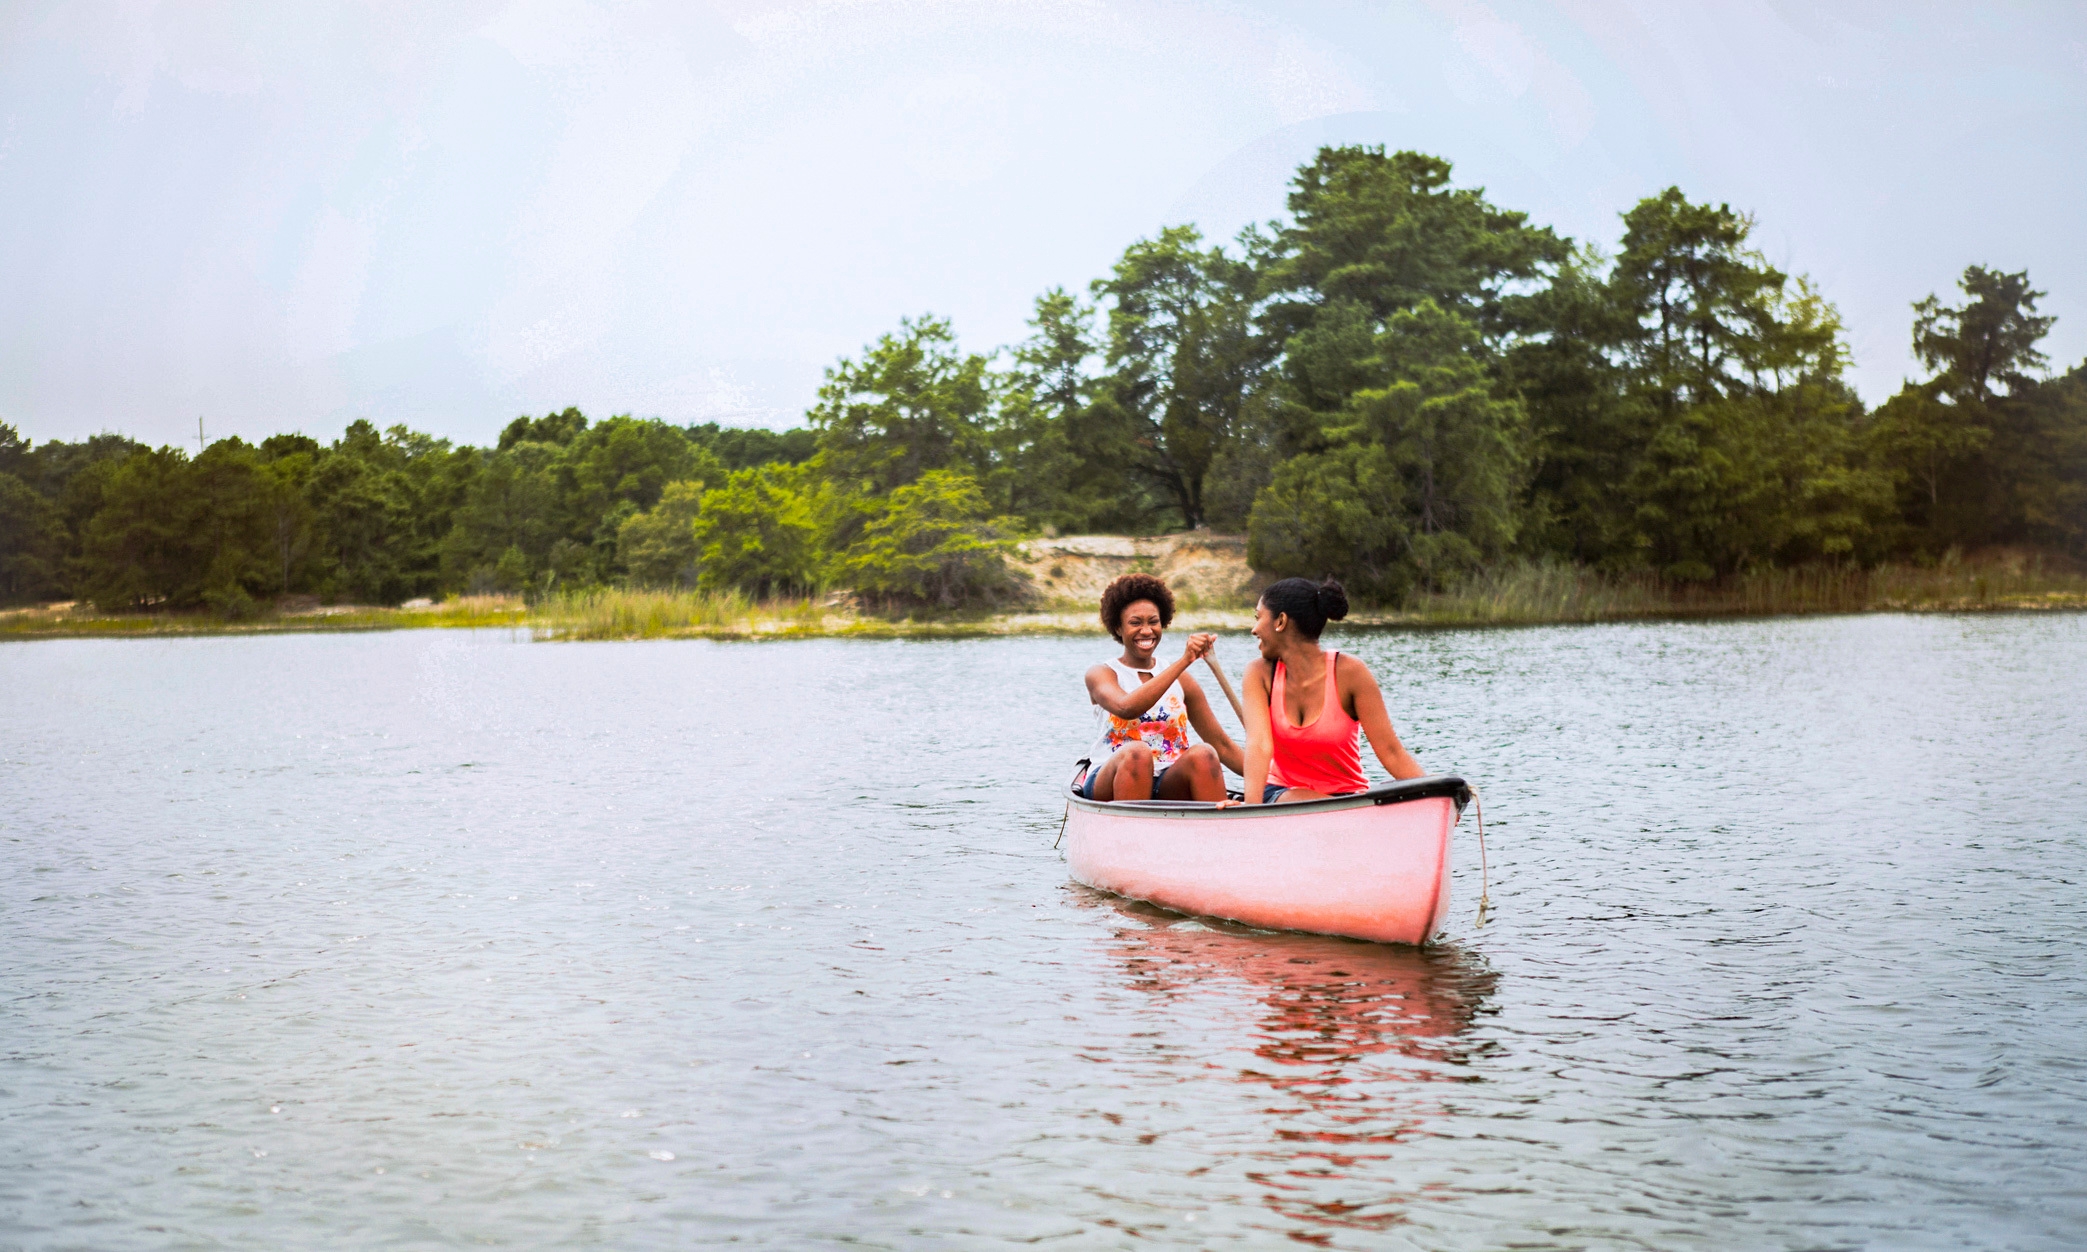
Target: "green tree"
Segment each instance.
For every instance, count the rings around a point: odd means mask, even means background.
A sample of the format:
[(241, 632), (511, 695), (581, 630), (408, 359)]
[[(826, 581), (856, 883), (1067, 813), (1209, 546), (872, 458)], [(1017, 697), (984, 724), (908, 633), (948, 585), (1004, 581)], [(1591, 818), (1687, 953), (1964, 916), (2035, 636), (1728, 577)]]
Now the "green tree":
[(950, 608), (1004, 600), (1016, 592), (1016, 582), (1005, 561), (1014, 544), (1011, 520), (991, 518), (988, 501), (974, 478), (956, 471), (930, 471), (914, 483), (894, 490), (865, 527), (861, 538), (838, 558), (836, 578), (873, 603)]
[(1982, 407), (1945, 402), (1929, 387), (1909, 383), (1877, 409), (1868, 427), (1869, 444), (1905, 487), (1902, 510), (1915, 526), (1934, 530), (1945, 545), (1944, 488), (1951, 488), (1951, 504), (1958, 504), (1958, 481), (1976, 456), (1990, 441), (1992, 433)]
[(83, 569), (84, 543), (89, 521), (102, 505), (104, 486), (117, 465), (144, 446), (122, 436), (105, 433), (74, 443), (51, 440), (31, 449), (23, 442), (15, 471), (22, 481), (55, 506), (61, 543), (52, 573), (52, 595), (79, 597), (78, 580)]
[(1309, 577), (1338, 576), (1362, 595), (1389, 600), (1399, 600), (1413, 588), (1414, 568), (1404, 558), (1411, 526), (1405, 484), (1387, 449), (1377, 444), (1356, 443), (1291, 458), (1275, 470), (1271, 483), (1256, 496), (1249, 525), (1249, 562), (1257, 571)]
[(2024, 400), (2026, 409), (2022, 447), (2025, 462), (2018, 477), (2016, 500), (2023, 536), (2031, 541), (2062, 547), (2077, 556), (2087, 557), (2087, 363), (2058, 379), (2039, 384)]
[(1869, 529), (1890, 515), (1889, 479), (1866, 469), (1857, 458), (1852, 420), (1855, 404), (1843, 387), (1821, 387), (1814, 391), (1751, 394), (1685, 407), (1658, 425), (1624, 490), (1635, 502), (1641, 549), (1648, 563), (1671, 578), (1705, 580), (1747, 568), (1809, 558), (1859, 556)]
[(14, 474), (0, 474), (0, 603), (19, 603), (48, 596), (58, 584), (58, 555), (65, 544), (65, 532), (58, 527), (58, 509)]
[[(1798, 330), (1778, 323), (1773, 308), (1789, 279), (1746, 246), (1754, 221), (1724, 205), (1692, 204), (1676, 187), (1642, 201), (1626, 214), (1623, 244), (1610, 280), (1611, 295), (1631, 330), (1619, 346), (1640, 390), (1652, 398), (1662, 414), (1760, 389), (1764, 372), (1798, 346), (1779, 342)], [(1834, 351), (1836, 325), (1811, 325), (1813, 357)]]
[[(1289, 200), (1292, 221), (1278, 230), (1261, 257), (1262, 324), (1283, 346), (1275, 383), (1249, 409), (1247, 452), (1226, 462), (1226, 478), (1269, 483), (1267, 500), (1257, 496), (1248, 528), (1256, 549), (1303, 572), (1344, 572), (1369, 594), (1397, 595), (1503, 551), (1518, 533), (1530, 429), (1520, 401), (1502, 381), (1504, 351), (1525, 341), (1563, 342), (1545, 320), (1543, 279), (1563, 273), (1582, 283), (1567, 240), (1487, 201), (1482, 189), (1452, 187), (1450, 163), (1425, 154), (1354, 147), (1324, 149), (1297, 174)], [(1358, 499), (1403, 513), (1343, 529), (1361, 548), (1346, 558), (1293, 532), (1308, 522), (1299, 502), (1310, 498), (1350, 511)], [(1313, 458), (1288, 471), (1268, 468), (1298, 457)]]
[(796, 465), (808, 460), (818, 451), (818, 434), (809, 428), (797, 427), (779, 431), (757, 428), (726, 427), (711, 422), (687, 427), (685, 432), (690, 442), (699, 445), (718, 459), (726, 470), (746, 469), (773, 463)]
[(1751, 219), (1725, 205), (1694, 204), (1672, 187), (1624, 214), (1625, 238), (1613, 263), (1591, 248), (1578, 250), (1512, 311), (1515, 330), (1502, 354), (1500, 390), (1521, 397), (1529, 413), (1528, 476), (1522, 504), (1521, 549), (1619, 568), (1650, 567), (1670, 577), (1699, 580), (1770, 562), (1875, 555), (1891, 517), (1889, 477), (1874, 461), (1875, 438), (1862, 437), (1863, 409), (1843, 379), (1847, 356), (1837, 312), (1806, 279), (1784, 275), (1750, 247)]
[[(56, 506), (12, 472), (0, 471), (0, 603), (17, 603), (45, 597), (57, 589), (64, 534)], [(14, 432), (0, 425), (0, 439)]]
[(558, 481), (563, 504), (565, 538), (588, 549), (587, 561), (564, 560), (561, 577), (572, 583), (602, 581), (617, 571), (617, 536), (624, 521), (654, 505), (670, 481), (696, 479), (718, 482), (724, 478), (724, 467), (709, 449), (691, 441), (683, 430), (656, 419), (638, 419), (625, 415), (610, 418), (572, 437), (559, 461)]
[[(1791, 280), (1742, 247), (1746, 233), (1723, 234), (1730, 223), (1751, 224), (1726, 211), (1682, 204), (1675, 216), (1708, 226), (1714, 240), (1679, 229), (1665, 234), (1685, 256), (1670, 264), (1640, 252), (1650, 270), (1690, 275), (1661, 289), (1619, 264), (1618, 284), (1641, 329), (1628, 359), (1635, 385), (1654, 413), (1644, 451), (1624, 484), (1636, 506), (1637, 546), (1654, 566), (1674, 578), (1703, 579), (1782, 559), (1850, 555), (1869, 524), (1888, 516), (1888, 479), (1861, 464), (1855, 433), (1861, 407), (1842, 378), (1847, 356), (1837, 312), (1804, 279)], [(1642, 241), (1626, 234), (1626, 257)], [(1656, 204), (1662, 214), (1675, 207), (1665, 197)]]
[(1451, 187), (1452, 164), (1440, 158), (1406, 150), (1387, 156), (1381, 147), (1327, 147), (1297, 173), (1288, 201), (1291, 217), (1262, 266), (1261, 292), (1273, 300), (1267, 315), (1273, 334), (1285, 338), (1317, 322), (1320, 309), (1342, 303), (1360, 308), (1368, 322), (1379, 323), (1426, 300), (1473, 323), (1489, 341), (1513, 331), (1527, 303), (1524, 289), (1566, 260), (1571, 246), (1548, 229), (1530, 226), (1526, 214), (1498, 209), (1485, 199), (1483, 189)]
[(785, 467), (767, 466), (731, 473), (719, 487), (704, 492), (692, 528), (698, 568), (698, 585), (708, 590), (736, 588), (758, 596), (812, 588), (820, 560), (819, 529), (802, 471)]
[(206, 604), (231, 617), (252, 612), (255, 592), (267, 587), (269, 543), (262, 463), (256, 451), (236, 438), (215, 442), (192, 461), (177, 448), (137, 451), (118, 465), (104, 484), (102, 504), (91, 520), (84, 544), (81, 590), (104, 608), (154, 607), (188, 608)]
[(1917, 356), (1935, 372), (1926, 382), (1908, 385), (1880, 408), (1868, 432), (1872, 446), (1900, 483), (1900, 504), (1917, 547), (1933, 552), (1953, 545), (2044, 539), (2061, 543), (2076, 529), (2060, 501), (2067, 499), (2069, 433), (2063, 387), (2049, 388), (2036, 378), (2048, 362), (2037, 346), (2056, 319), (2036, 314), (2036, 303), (2045, 293), (2031, 289), (2026, 272), (2009, 274), (1974, 265), (1966, 268), (1959, 283), (1966, 302), (1951, 308), (1932, 295), (1914, 303), (1913, 345)]
[(618, 558), (634, 581), (647, 586), (689, 586), (695, 584), (699, 570), (699, 554), (693, 526), (700, 513), (705, 484), (700, 480), (669, 483), (654, 508), (625, 519), (618, 532)]
[(445, 582), (475, 591), (519, 591), (546, 565), (552, 547), (562, 536), (562, 513), (557, 472), (564, 448), (556, 443), (520, 440), (484, 456), (482, 466), (473, 477), (440, 553)]
[(201, 572), (196, 540), (198, 501), (191, 490), (187, 456), (178, 448), (164, 447), (135, 453), (116, 466), (101, 485), (101, 498), (86, 531), (79, 583), (84, 595), (105, 609), (141, 607), (171, 600), (177, 607), (200, 600)]
[(1945, 307), (1934, 294), (1915, 303), (1914, 348), (1917, 356), (1937, 374), (1933, 380), (1936, 390), (1959, 403), (1985, 405), (1993, 399), (1996, 385), (2011, 395), (2032, 387), (2048, 360), (2036, 346), (2055, 322), (2055, 317), (2036, 315), (2036, 301), (2048, 293), (2031, 290), (2026, 271), (2008, 274), (1975, 265), (1966, 268), (1958, 284), (1969, 299), (1962, 307)]
[(8, 423), (0, 422), (0, 474), (8, 474), (20, 478), (26, 474), (33, 475), (33, 445), (28, 441), (23, 440), (17, 428)]
[(202, 591), (204, 601), (225, 617), (246, 617), (256, 611), (255, 595), (268, 590), (272, 533), (270, 497), (274, 482), (257, 450), (236, 437), (212, 442), (190, 465), (190, 490), (199, 500), (200, 541), (206, 561)]
[(309, 494), (317, 446), (316, 442), (299, 436), (296, 443), (277, 435), (262, 444), (261, 491), (271, 551), (276, 567), (275, 590), (284, 595), (307, 580), (307, 558), (311, 552), (316, 514), (310, 503)]
[(1203, 249), (1201, 234), (1192, 226), (1177, 226), (1129, 246), (1109, 277), (1093, 283), (1096, 295), (1108, 299), (1107, 375), (1100, 381), (1094, 421), (1087, 424), (1096, 452), (1130, 467), (1169, 497), (1188, 527), (1206, 524), (1205, 489), (1212, 463), (1239, 430), (1241, 414), (1267, 354), (1252, 322), (1256, 276), (1252, 265), (1217, 248)]
[(1650, 440), (1657, 413), (1648, 398), (1630, 388), (1616, 348), (1638, 331), (1630, 314), (1612, 302), (1606, 279), (1609, 263), (1595, 248), (1578, 249), (1544, 289), (1532, 295), (1524, 333), (1503, 355), (1501, 389), (1522, 399), (1528, 414), (1528, 471), (1519, 544), (1526, 553), (1553, 555), (1589, 564), (1630, 565), (1641, 561), (1634, 504), (1619, 490)]
[(525, 415), (517, 418), (504, 428), (494, 450), (503, 452), (523, 442), (567, 446), (588, 428), (588, 420), (580, 410), (569, 406), (568, 409), (539, 418), (532, 418)]
[[(1367, 595), (1396, 599), (1417, 586), (1432, 586), (1506, 551), (1516, 533), (1524, 413), (1518, 400), (1496, 397), (1482, 360), (1479, 330), (1463, 317), (1424, 298), (1416, 308), (1391, 315), (1355, 368), (1360, 387), (1322, 424), (1320, 441), (1327, 451), (1304, 453), (1282, 467), (1256, 502), (1249, 524), (1250, 553), (1258, 569), (1277, 575), (1340, 575)], [(1313, 509), (1324, 509), (1323, 536), (1311, 536)]]
[(993, 378), (996, 394), (986, 428), (991, 467), (981, 485), (994, 512), (1022, 517), (1032, 525), (1066, 531), (1082, 529), (1096, 518), (1123, 516), (1125, 497), (1134, 494), (1120, 466), (1086, 453), (1093, 443), (1086, 431), (1092, 382), (1087, 368), (1098, 352), (1093, 341), (1093, 309), (1058, 287), (1037, 298), (1030, 320), (1031, 335), (1011, 349), (1012, 367)]
[(0, 422), (0, 603), (16, 603), (46, 596), (57, 588), (64, 537), (59, 514), (54, 504), (28, 480), (37, 477), (32, 448), (12, 425)]
[(959, 468), (978, 475), (988, 470), (989, 447), (984, 430), (993, 396), (986, 357), (960, 352), (950, 322), (927, 315), (902, 321), (899, 332), (884, 335), (857, 360), (844, 358), (829, 370), (807, 419), (819, 436), (824, 469), (837, 482), (882, 495), (932, 470)]
[(358, 419), (315, 462), (305, 488), (314, 513), (314, 552), (319, 592), (327, 597), (388, 604), (436, 591), (443, 583), (443, 544), (477, 467), (477, 454), (399, 425), (380, 433), (371, 422)]

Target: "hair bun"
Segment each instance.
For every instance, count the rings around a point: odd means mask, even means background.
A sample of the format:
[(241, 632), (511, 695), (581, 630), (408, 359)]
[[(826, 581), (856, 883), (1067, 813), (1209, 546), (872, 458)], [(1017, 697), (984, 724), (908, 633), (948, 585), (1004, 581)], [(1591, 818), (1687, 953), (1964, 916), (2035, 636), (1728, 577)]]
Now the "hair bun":
[(1349, 606), (1348, 598), (1342, 585), (1336, 579), (1328, 578), (1319, 584), (1316, 594), (1318, 604), (1325, 618), (1330, 621), (1338, 621), (1346, 616)]

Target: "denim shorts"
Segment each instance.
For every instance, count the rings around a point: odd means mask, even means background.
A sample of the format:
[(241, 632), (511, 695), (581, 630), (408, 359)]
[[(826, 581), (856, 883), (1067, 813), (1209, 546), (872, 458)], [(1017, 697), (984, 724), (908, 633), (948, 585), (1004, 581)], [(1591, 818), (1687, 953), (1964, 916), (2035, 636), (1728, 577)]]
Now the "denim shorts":
[(1280, 798), (1290, 787), (1268, 783), (1264, 787), (1264, 795), (1262, 803), (1271, 804), (1278, 802)]
[[(1107, 758), (1090, 766), (1079, 788), (1079, 793), (1084, 799), (1094, 800), (1093, 792), (1101, 769)], [(1155, 800), (1159, 799), (1159, 789), (1169, 767), (1163, 767), (1156, 771), (1153, 778), (1151, 799)]]

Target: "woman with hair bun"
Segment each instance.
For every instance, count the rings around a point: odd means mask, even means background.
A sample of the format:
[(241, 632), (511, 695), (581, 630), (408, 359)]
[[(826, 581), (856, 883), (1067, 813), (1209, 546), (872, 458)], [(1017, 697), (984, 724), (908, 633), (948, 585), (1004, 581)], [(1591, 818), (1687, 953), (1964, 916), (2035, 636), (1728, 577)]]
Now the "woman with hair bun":
[(1327, 621), (1343, 619), (1349, 607), (1343, 587), (1331, 578), (1318, 584), (1302, 578), (1287, 578), (1272, 585), (1260, 596), (1253, 633), (1262, 657), (1248, 666), (1244, 682), (1248, 743), (1244, 773), (1247, 804), (1293, 802), (1361, 791), (1371, 785), (1361, 768), (1357, 730), (1366, 735), (1380, 763), (1396, 779), (1420, 778), (1425, 772), (1397, 738), (1375, 679), (1360, 661), (1320, 647), (1318, 640)]
[[(1171, 622), (1176, 605), (1164, 581), (1150, 574), (1128, 574), (1113, 580), (1103, 592), (1100, 608), (1101, 623), (1123, 647), (1122, 658), (1099, 663), (1086, 671), (1086, 686), (1096, 713), (1099, 736), (1089, 755), (1092, 763), (1075, 784), (1086, 798), (1102, 801), (1163, 800), (1227, 801), (1223, 767), (1239, 770), (1243, 763), (1239, 748), (1223, 730), (1199, 685), (1186, 673), (1192, 663), (1208, 654), (1216, 642), (1213, 634), (1191, 634), (1179, 659), (1161, 666), (1155, 655), (1165, 627)], [(1205, 742), (1191, 745), (1187, 734), (1191, 724)]]

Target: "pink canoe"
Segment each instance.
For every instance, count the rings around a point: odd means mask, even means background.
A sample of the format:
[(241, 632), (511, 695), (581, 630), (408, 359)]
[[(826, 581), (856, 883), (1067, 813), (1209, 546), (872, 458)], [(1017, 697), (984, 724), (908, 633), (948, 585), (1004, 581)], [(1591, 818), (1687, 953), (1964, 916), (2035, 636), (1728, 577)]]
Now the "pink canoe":
[(1074, 879), (1086, 885), (1181, 912), (1229, 919), (1260, 927), (1338, 935), (1381, 942), (1423, 944), (1441, 933), (1450, 902), (1451, 832), (1471, 794), (1464, 780), (1453, 776), (1434, 776), (1379, 786), (1355, 795), (1283, 805), (1221, 808), (1206, 802), (1143, 801), (1104, 803), (1070, 795), (1066, 820), (1066, 856)]

